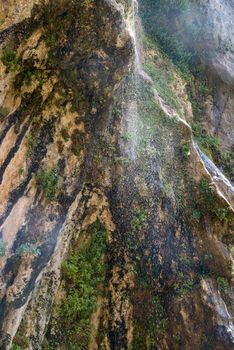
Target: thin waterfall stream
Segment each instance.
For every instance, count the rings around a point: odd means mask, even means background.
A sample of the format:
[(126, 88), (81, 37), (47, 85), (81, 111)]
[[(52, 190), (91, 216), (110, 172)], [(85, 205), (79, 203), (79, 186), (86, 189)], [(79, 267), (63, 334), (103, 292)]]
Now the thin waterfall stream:
[(136, 159), (137, 155), (138, 131), (138, 125), (139, 121), (138, 116), (137, 90), (139, 83), (139, 75), (141, 62), (140, 57), (140, 51), (138, 38), (137, 33), (138, 7), (138, 3), (136, 0), (132, 0), (131, 9), (127, 20), (128, 30), (132, 39), (134, 49), (133, 66), (131, 80), (130, 84), (124, 87), (127, 91), (126, 95), (123, 99), (124, 109), (124, 114), (126, 119), (127, 127), (126, 126), (127, 136), (126, 151), (128, 156), (131, 160)]
[[(137, 93), (141, 85), (143, 80), (147, 81), (148, 83), (153, 84), (152, 78), (144, 70), (142, 66), (143, 60), (144, 59), (143, 46), (141, 42), (141, 31), (142, 29), (139, 14), (139, 5), (137, 0), (132, 0), (130, 8), (131, 8), (127, 21), (128, 30), (132, 38), (134, 49), (134, 53), (132, 75), (130, 84), (127, 87), (128, 91), (127, 96), (123, 98), (125, 107), (123, 109), (127, 124), (127, 128), (128, 140), (126, 144), (126, 152), (129, 158), (133, 160), (137, 158), (137, 150), (140, 134), (140, 129), (139, 125), (140, 121), (139, 117)], [(222, 172), (201, 150), (194, 142), (194, 144), (203, 162), (206, 169), (209, 173), (221, 192), (223, 197), (230, 203), (234, 193), (234, 188), (230, 181), (225, 176)], [(167, 115), (171, 118), (176, 117), (189, 126), (186, 121), (179, 116), (177, 112), (167, 105), (156, 89), (153, 87), (155, 99)]]

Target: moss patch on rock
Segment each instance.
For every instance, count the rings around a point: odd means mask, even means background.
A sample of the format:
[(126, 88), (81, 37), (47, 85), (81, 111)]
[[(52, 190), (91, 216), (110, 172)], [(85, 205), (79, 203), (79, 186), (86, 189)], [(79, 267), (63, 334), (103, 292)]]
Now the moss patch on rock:
[(91, 316), (96, 311), (97, 303), (97, 298), (102, 295), (102, 288), (105, 278), (105, 263), (104, 256), (106, 249), (106, 232), (101, 223), (97, 221), (90, 226), (88, 230), (82, 233), (80, 238), (77, 242), (73, 242), (71, 250), (68, 257), (64, 262), (62, 266), (62, 284), (65, 295), (62, 299), (60, 304), (55, 306), (56, 318), (56, 334), (54, 337), (52, 332), (46, 336), (49, 343), (48, 349), (55, 349), (59, 343), (62, 349), (66, 349), (87, 350), (91, 339), (92, 331)]

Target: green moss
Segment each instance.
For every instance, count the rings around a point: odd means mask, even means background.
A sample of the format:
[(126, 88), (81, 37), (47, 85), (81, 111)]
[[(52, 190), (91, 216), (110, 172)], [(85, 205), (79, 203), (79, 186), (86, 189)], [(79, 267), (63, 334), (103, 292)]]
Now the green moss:
[(34, 245), (30, 243), (24, 243), (26, 244), (22, 244), (17, 251), (17, 254), (21, 256), (29, 254), (32, 255), (36, 256), (40, 255), (40, 250)]
[(147, 226), (147, 215), (144, 210), (139, 210), (141, 209), (137, 210), (131, 222), (131, 228), (133, 233), (137, 233), (143, 229), (145, 229)]
[(4, 48), (2, 54), (1, 60), (4, 65), (5, 65), (8, 72), (14, 72), (18, 70), (19, 66), (18, 59), (17, 60), (17, 55), (16, 51), (13, 50), (9, 48)]
[(29, 338), (25, 335), (26, 333), (26, 324), (24, 320), (23, 319), (19, 327), (13, 341), (13, 346), (12, 344), (11, 350), (21, 350), (28, 349), (29, 347)]
[(90, 228), (88, 232), (82, 233), (85, 240), (82, 246), (77, 252), (74, 248), (70, 253), (68, 259), (62, 264), (62, 277), (64, 284), (66, 295), (62, 304), (58, 306), (59, 323), (59, 327), (62, 337), (62, 342), (67, 349), (86, 350), (90, 341), (92, 330), (90, 323), (92, 314), (96, 311), (98, 297), (102, 292), (101, 286), (105, 279), (105, 266), (103, 256), (106, 250), (106, 232), (98, 220)]
[(0, 257), (2, 257), (6, 255), (7, 251), (7, 243), (1, 239), (0, 240)]
[(179, 272), (178, 275), (178, 281), (174, 286), (175, 291), (182, 297), (187, 295), (192, 289), (194, 284), (192, 280), (191, 279), (184, 276), (183, 272)]
[(152, 349), (159, 344), (159, 341), (163, 339), (168, 327), (168, 320), (165, 311), (161, 296), (159, 294), (155, 295), (152, 295), (150, 288), (146, 280), (138, 285), (138, 289), (134, 292), (133, 307), (134, 307), (133, 312), (133, 336), (132, 349), (137, 350), (148, 349)]
[[(158, 0), (157, 3), (158, 8), (160, 12), (166, 12), (170, 11), (177, 10), (183, 11), (187, 9), (189, 5), (189, 0)], [(153, 4), (153, 1), (152, 0), (148, 0), (151, 1)]]
[(28, 69), (26, 68), (21, 71), (17, 78), (18, 82), (18, 85), (23, 84), (24, 84), (27, 86), (29, 86), (34, 78), (38, 81), (40, 86), (44, 84), (46, 80), (46, 73), (42, 70), (40, 70), (36, 68)]
[(145, 70), (153, 80), (154, 84), (154, 86), (160, 96), (173, 108), (178, 111), (180, 110), (180, 106), (177, 98), (171, 87), (171, 84), (174, 78), (173, 73), (165, 69), (165, 70), (159, 67), (157, 67), (154, 63), (149, 60), (146, 60), (144, 64), (144, 68)]
[(15, 344), (13, 344), (11, 348), (11, 350), (23, 350), (23, 348)]
[(200, 220), (202, 216), (202, 214), (199, 210), (193, 209), (192, 214), (193, 218), (196, 220), (200, 221)]
[(5, 117), (9, 114), (9, 110), (6, 108), (1, 106), (0, 109), (0, 118), (4, 118)]
[(179, 152), (182, 159), (182, 160), (186, 160), (187, 161), (190, 157), (191, 153), (190, 144), (187, 142), (185, 142), (181, 144), (179, 148)]
[(36, 179), (37, 185), (40, 190), (43, 190), (46, 195), (48, 199), (52, 200), (55, 199), (58, 183), (59, 178), (56, 170), (54, 169), (50, 170), (44, 169), (37, 175), (36, 174)]
[(209, 157), (213, 158), (214, 153), (219, 151), (220, 145), (220, 140), (217, 136), (208, 135), (206, 130), (203, 126), (202, 123), (197, 121), (192, 124), (193, 133), (197, 142), (200, 147), (207, 155)]
[(35, 149), (39, 143), (39, 130), (41, 129), (32, 129), (28, 134), (26, 137), (26, 155), (27, 157), (31, 157), (32, 156)]
[[(178, 30), (178, 25), (181, 25), (181, 31), (186, 30), (186, 34), (190, 33), (194, 40), (199, 36), (203, 35), (201, 27), (195, 23), (188, 24), (181, 23), (180, 18), (181, 12), (189, 10), (189, 1), (184, 0), (182, 1), (171, 0), (165, 1), (161, 0), (155, 1), (149, 0), (141, 1), (141, 10), (145, 29), (148, 35), (153, 40), (142, 38), (148, 48), (158, 52), (155, 48), (155, 42), (160, 47), (162, 52), (170, 58), (177, 68), (177, 71), (187, 83), (186, 88), (192, 106), (194, 118), (194, 122), (192, 126), (194, 136), (199, 146), (206, 155), (213, 160), (216, 165), (223, 168), (222, 169), (231, 180), (233, 176), (232, 158), (230, 153), (224, 150), (220, 150), (220, 141), (218, 137), (214, 135), (209, 135), (204, 125), (205, 103), (209, 95), (213, 96), (213, 91), (208, 82), (207, 75), (207, 68), (202, 59), (192, 49), (190, 50), (184, 46), (182, 41), (177, 38), (174, 32)], [(174, 99), (163, 86), (160, 81), (160, 77), (157, 77), (158, 83), (158, 92), (173, 108), (177, 108)], [(161, 78), (166, 81), (163, 71), (166, 64), (166, 62), (159, 70), (161, 74)]]
[(171, 14), (175, 14), (178, 15), (179, 13), (188, 9), (189, 1), (187, 0), (160, 0), (156, 1), (150, 0), (145, 0), (141, 2), (141, 10), (143, 22), (145, 28), (148, 34), (157, 41), (159, 45), (162, 49), (172, 60), (172, 61), (185, 70), (187, 70), (187, 65), (189, 64), (192, 55), (188, 52), (180, 41), (176, 37), (171, 29), (172, 23), (171, 18)]
[[(224, 222), (228, 223), (232, 221), (232, 214), (233, 216), (231, 209), (227, 206), (222, 207), (217, 199), (216, 190), (213, 183), (211, 183), (206, 179), (202, 179), (200, 182), (198, 189), (199, 193), (199, 197), (197, 201), (197, 202), (192, 204), (193, 212), (194, 213), (198, 212), (200, 218), (205, 216), (206, 215), (210, 216), (213, 219), (217, 219), (223, 222)], [(195, 213), (194, 219), (198, 219), (198, 218)]]
[(218, 277), (217, 280), (217, 284), (218, 290), (222, 293), (224, 293), (228, 291), (229, 289), (229, 284), (228, 280), (224, 277)]

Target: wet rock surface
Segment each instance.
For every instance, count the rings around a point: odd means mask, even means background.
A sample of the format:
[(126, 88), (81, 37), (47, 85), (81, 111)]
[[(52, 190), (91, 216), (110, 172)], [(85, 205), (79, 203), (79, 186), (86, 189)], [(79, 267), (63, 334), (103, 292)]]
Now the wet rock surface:
[[(233, 313), (232, 272), (233, 228), (232, 193), (220, 177), (217, 183), (213, 164), (206, 164), (192, 137), (191, 121), (193, 117), (184, 82), (171, 62), (162, 53), (154, 42), (149, 42), (142, 36), (141, 49), (144, 53), (140, 69), (136, 62), (136, 32), (134, 40), (129, 28), (140, 31), (136, 2), (107, 0), (20, 2), (24, 9), (10, 24), (2, 24), (0, 98), (0, 265), (1, 269), (0, 290), (0, 349), (36, 349), (106, 349), (190, 349), (198, 350), (202, 349), (229, 350), (233, 345)], [(15, 14), (15, 4), (14, 0), (6, 7), (9, 14)]]

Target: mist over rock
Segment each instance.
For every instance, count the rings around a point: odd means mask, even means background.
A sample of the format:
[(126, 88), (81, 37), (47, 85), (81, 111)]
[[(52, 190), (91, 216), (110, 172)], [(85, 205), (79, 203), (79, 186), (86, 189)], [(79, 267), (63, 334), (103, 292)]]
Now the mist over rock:
[(233, 140), (234, 77), (233, 48), (233, 1), (145, 0), (43, 0), (29, 1), (0, 0), (0, 350), (232, 350), (234, 342), (233, 247), (234, 207)]
[(187, 43), (191, 47), (198, 51), (202, 58), (208, 62), (211, 68), (218, 76), (218, 77), (229, 85), (234, 85), (234, 31), (233, 20), (234, 4), (232, 0), (226, 0), (221, 2), (217, 0), (211, 1), (200, 1), (192, 2), (192, 4), (189, 11), (188, 18), (182, 16), (181, 19), (185, 21), (185, 29), (184, 34), (186, 37), (186, 29), (188, 33)]

